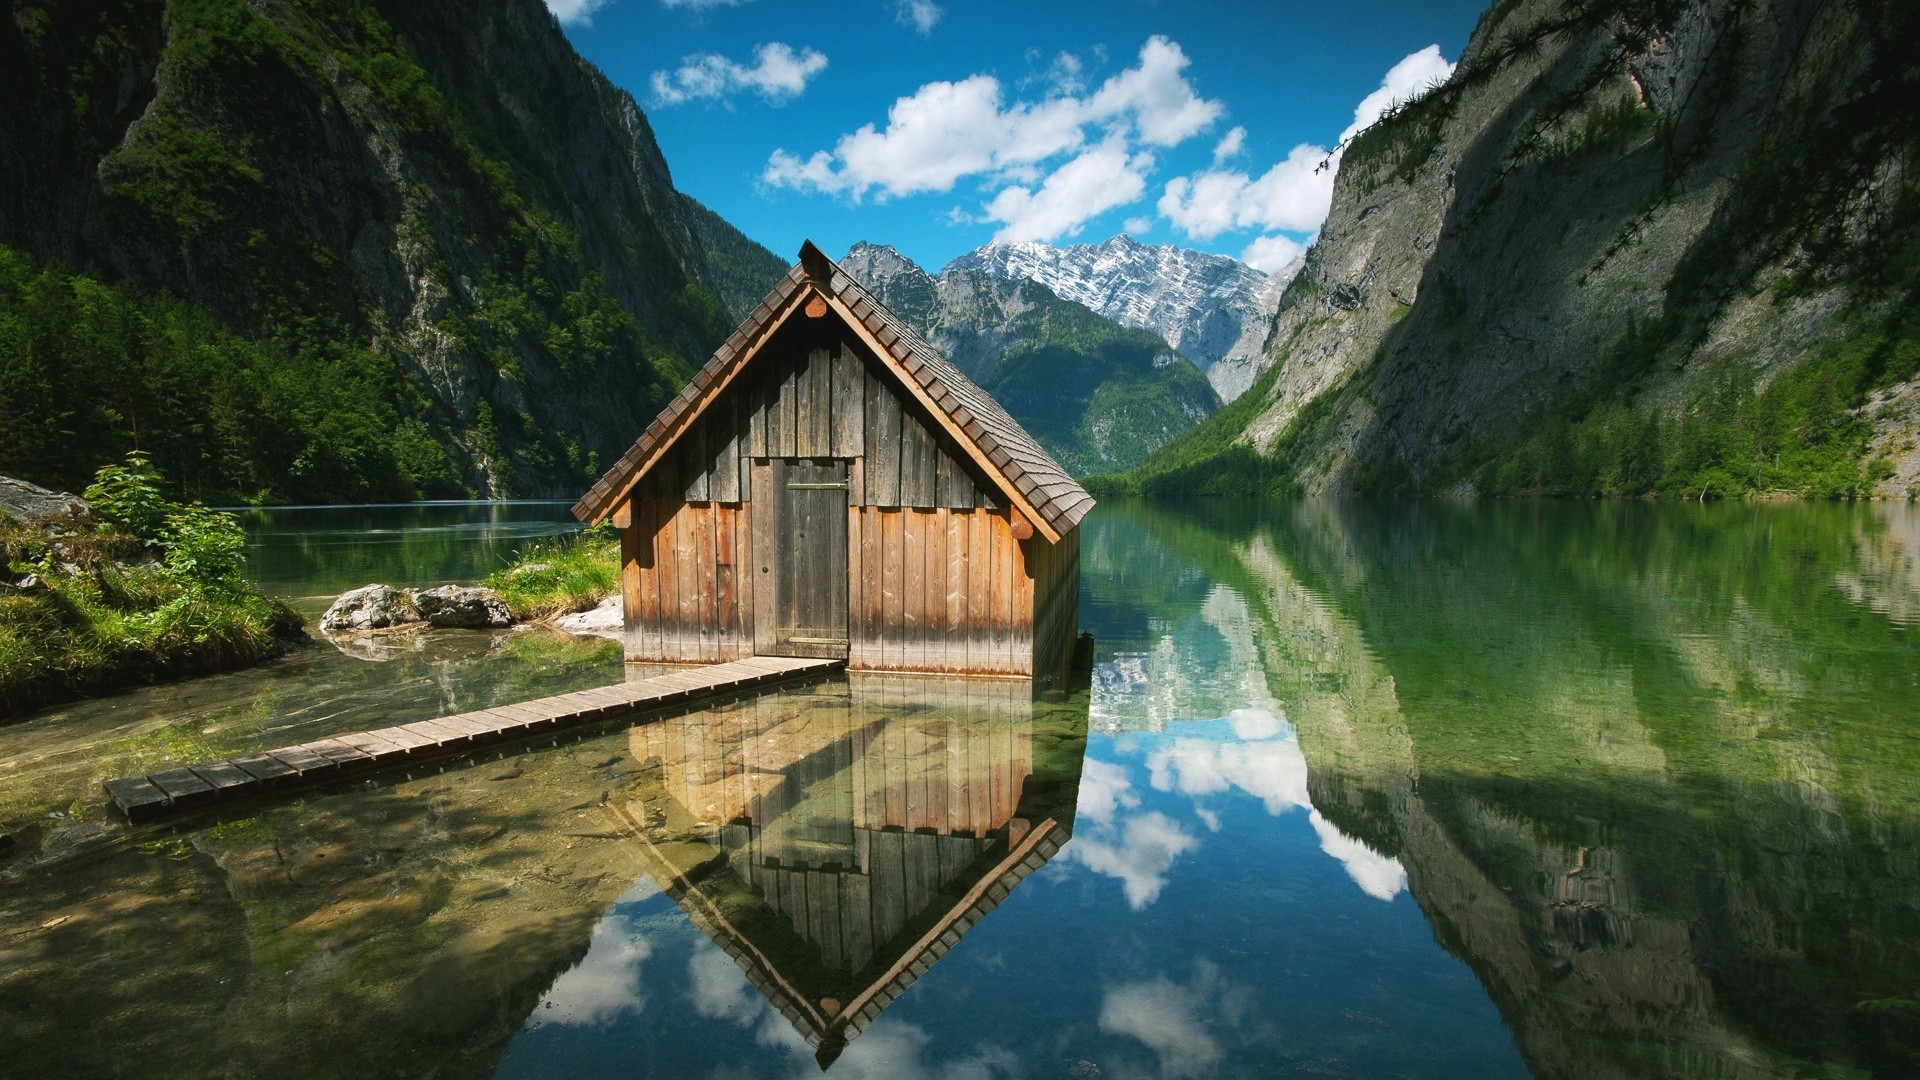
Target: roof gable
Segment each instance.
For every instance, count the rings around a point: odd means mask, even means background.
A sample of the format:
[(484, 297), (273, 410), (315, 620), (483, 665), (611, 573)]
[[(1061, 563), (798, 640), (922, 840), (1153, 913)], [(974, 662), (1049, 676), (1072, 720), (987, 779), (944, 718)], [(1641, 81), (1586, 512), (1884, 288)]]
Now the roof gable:
[(623, 455), (572, 509), (581, 521), (603, 520), (758, 354), (773, 333), (810, 302), (819, 301), (863, 341), (896, 380), (903, 395), (916, 398), (1012, 505), (1025, 512), (1050, 541), (1058, 541), (1075, 527), (1095, 503), (1091, 496), (989, 395), (956, 368), (808, 241), (797, 263)]

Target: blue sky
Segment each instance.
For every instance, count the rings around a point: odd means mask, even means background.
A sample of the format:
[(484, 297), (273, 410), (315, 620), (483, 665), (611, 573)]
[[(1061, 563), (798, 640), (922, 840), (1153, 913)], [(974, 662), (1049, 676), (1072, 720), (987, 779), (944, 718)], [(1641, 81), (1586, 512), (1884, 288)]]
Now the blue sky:
[(1095, 243), (1118, 233), (1223, 254), (1273, 270), (1312, 241), (1324, 212), (1341, 137), (1384, 108), (1447, 75), (1483, 6), (1477, 0), (1227, 3), (877, 0), (805, 5), (769, 0), (547, 0), (577, 49), (641, 102), (679, 187), (789, 259), (807, 237), (836, 257), (857, 240), (891, 244), (931, 270), (992, 239)]

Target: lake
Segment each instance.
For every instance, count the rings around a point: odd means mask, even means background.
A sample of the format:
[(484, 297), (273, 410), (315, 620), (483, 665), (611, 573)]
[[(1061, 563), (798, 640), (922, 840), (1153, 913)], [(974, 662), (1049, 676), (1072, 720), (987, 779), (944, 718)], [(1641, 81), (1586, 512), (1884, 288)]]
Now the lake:
[[(1089, 687), (1035, 702), (1012, 682), (852, 677), (162, 825), (131, 827), (107, 809), (99, 783), (114, 775), (609, 683), (629, 676), (615, 644), (541, 630), (447, 631), (307, 649), (254, 670), (70, 704), (0, 729), (0, 1071), (21, 1075), (621, 1076), (1055, 1077), (1857, 1077), (1920, 1073), (1920, 510), (1908, 505), (1498, 503), (1361, 506), (1308, 502), (1251, 506), (1108, 503), (1084, 522), (1081, 625), (1097, 642)], [(249, 511), (255, 577), (312, 616), (332, 594), (366, 582), (474, 581), (528, 544), (572, 530), (564, 503)]]

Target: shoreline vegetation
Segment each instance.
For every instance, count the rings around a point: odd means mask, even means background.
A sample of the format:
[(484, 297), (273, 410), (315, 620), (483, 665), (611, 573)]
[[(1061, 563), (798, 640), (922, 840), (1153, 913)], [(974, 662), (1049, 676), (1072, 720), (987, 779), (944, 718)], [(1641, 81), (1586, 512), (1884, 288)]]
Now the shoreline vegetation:
[(480, 585), (498, 592), (517, 622), (546, 622), (593, 608), (620, 590), (618, 533), (605, 523), (564, 538), (538, 543), (525, 550), (511, 564), (485, 577)]
[(284, 604), (257, 593), (244, 577), (245, 534), (235, 518), (197, 504), (178, 505), (161, 496), (163, 480), (145, 456), (135, 451), (122, 464), (102, 467), (82, 504), (76, 500), (58, 514), (14, 516), (0, 512), (0, 723), (37, 708), (88, 695), (247, 667), (279, 655), (308, 641), (300, 616)]

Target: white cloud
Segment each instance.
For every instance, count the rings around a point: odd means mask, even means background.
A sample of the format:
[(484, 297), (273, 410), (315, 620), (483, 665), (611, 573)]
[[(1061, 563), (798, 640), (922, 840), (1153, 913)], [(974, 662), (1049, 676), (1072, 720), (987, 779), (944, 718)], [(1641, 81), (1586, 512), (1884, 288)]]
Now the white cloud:
[(1240, 261), (1267, 274), (1278, 273), (1294, 262), (1305, 250), (1306, 244), (1283, 235), (1261, 236), (1250, 243), (1240, 254)]
[(781, 149), (774, 152), (763, 175), (768, 184), (849, 195), (857, 201), (875, 189), (888, 196), (949, 191), (961, 176), (1006, 170), (1017, 165), (1032, 165), (1083, 144), (1079, 103), (1068, 98), (1002, 109), (1000, 82), (989, 75), (976, 75), (958, 82), (934, 82), (893, 103), (884, 133), (870, 124), (839, 140), (833, 152), (820, 151), (803, 160)]
[(1419, 96), (1432, 87), (1444, 82), (1453, 72), (1454, 64), (1445, 59), (1436, 43), (1405, 57), (1389, 70), (1379, 87), (1364, 98), (1356, 108), (1353, 122), (1342, 132), (1339, 142), (1344, 144), (1356, 134), (1379, 119), (1393, 105)]
[(1225, 111), (1223, 103), (1199, 98), (1183, 74), (1190, 62), (1178, 44), (1156, 34), (1142, 48), (1137, 66), (1109, 79), (1087, 104), (1098, 120), (1130, 116), (1143, 142), (1169, 148), (1205, 130)]
[(1131, 217), (1125, 221), (1122, 227), (1125, 232), (1136, 235), (1143, 234), (1149, 231), (1153, 226), (1153, 220), (1148, 216)]
[(1309, 806), (1306, 763), (1297, 743), (1290, 739), (1253, 742), (1225, 742), (1178, 738), (1146, 757), (1153, 788), (1193, 796), (1221, 793), (1236, 788), (1260, 799), (1268, 813), (1276, 816), (1292, 809)]
[(1153, 903), (1166, 883), (1166, 875), (1177, 858), (1198, 842), (1169, 818), (1156, 811), (1128, 819), (1121, 828), (1118, 842), (1112, 842), (1111, 829), (1096, 828), (1093, 832), (1102, 836), (1076, 835), (1063, 851), (1093, 871), (1120, 880), (1129, 906), (1138, 912)]
[(930, 36), (933, 27), (938, 23), (945, 13), (943, 8), (932, 0), (895, 0), (895, 18), (898, 23), (912, 28), (923, 37)]
[(550, 12), (563, 24), (573, 24), (590, 26), (592, 13), (606, 6), (612, 0), (546, 0)]
[(1146, 191), (1145, 175), (1153, 166), (1152, 154), (1130, 154), (1117, 136), (1067, 162), (1048, 177), (1037, 192), (1018, 185), (1001, 190), (985, 207), (985, 218), (1005, 223), (993, 238), (995, 242), (1046, 241), (1077, 233), (1088, 220), (1111, 209), (1138, 200)]
[(777, 103), (802, 94), (809, 80), (827, 67), (827, 57), (812, 47), (797, 51), (787, 44), (776, 42), (759, 45), (755, 51), (756, 63), (750, 67), (715, 53), (685, 56), (680, 67), (673, 72), (657, 71), (651, 77), (652, 94), (655, 105), (675, 105), (702, 99), (724, 100), (741, 91), (756, 92), (769, 101)]
[(588, 952), (577, 965), (554, 980), (529, 1020), (530, 1028), (553, 1024), (580, 1027), (603, 1026), (624, 1013), (639, 1013), (645, 1004), (639, 988), (641, 963), (651, 955), (650, 944), (631, 929), (625, 917), (611, 914), (600, 921), (592, 931)]
[[(1231, 229), (1255, 229), (1270, 234), (1275, 232), (1316, 233), (1329, 208), (1335, 176), (1346, 144), (1354, 135), (1380, 118), (1394, 104), (1416, 96), (1451, 75), (1453, 68), (1435, 44), (1404, 57), (1383, 77), (1380, 86), (1361, 100), (1350, 123), (1332, 148), (1303, 142), (1258, 178), (1221, 165), (1243, 147), (1230, 131), (1217, 147), (1213, 167), (1168, 181), (1156, 209), (1190, 238), (1207, 241)], [(1249, 245), (1248, 254), (1266, 262), (1258, 268), (1271, 271), (1285, 265), (1283, 238), (1268, 235)]]
[(951, 190), (963, 178), (975, 177), (998, 189), (985, 204), (983, 219), (1003, 223), (998, 239), (1051, 239), (1077, 231), (1090, 217), (1141, 198), (1154, 157), (1140, 148), (1173, 146), (1206, 130), (1224, 110), (1221, 103), (1200, 98), (1184, 74), (1190, 62), (1178, 44), (1156, 35), (1141, 48), (1137, 63), (1082, 97), (1081, 62), (1067, 53), (1055, 59), (1047, 77), (1052, 89), (1044, 99), (1007, 101), (1004, 84), (990, 74), (925, 84), (889, 107), (885, 129), (870, 123), (838, 139), (834, 147), (804, 156), (781, 149), (770, 155), (762, 180), (770, 186), (845, 196), (857, 202), (873, 193), (882, 198)]
[(726, 953), (702, 939), (688, 961), (689, 991), (696, 1013), (702, 1017), (728, 1020), (750, 1028), (761, 1016), (765, 1008), (764, 1000), (755, 992), (736, 964)]
[(1159, 977), (1147, 982), (1125, 984), (1105, 991), (1098, 1023), (1102, 1031), (1131, 1037), (1145, 1044), (1159, 1057), (1163, 1077), (1179, 1078), (1205, 1072), (1221, 1059), (1222, 1050), (1201, 1015), (1208, 1005), (1202, 993)]
[(1077, 801), (1076, 816), (1111, 825), (1116, 808), (1123, 807), (1131, 808), (1138, 805), (1139, 798), (1131, 792), (1127, 769), (1119, 764), (1089, 757), (1085, 759)]
[(1330, 152), (1320, 146), (1301, 144), (1257, 180), (1236, 170), (1209, 169), (1187, 177), (1177, 177), (1168, 183), (1156, 207), (1178, 228), (1194, 239), (1209, 240), (1230, 229), (1255, 228), (1264, 230), (1311, 231), (1320, 227), (1330, 205), (1335, 169), (1327, 164)]
[(1234, 126), (1216, 145), (1213, 152), (1213, 161), (1215, 166), (1242, 153), (1247, 132), (1243, 126)]
[(660, 0), (661, 5), (670, 9), (684, 9), (698, 11), (722, 7), (738, 6), (751, 0)]
[(1382, 901), (1390, 901), (1407, 887), (1407, 877), (1404, 869), (1397, 859), (1379, 854), (1359, 840), (1347, 836), (1315, 810), (1310, 812), (1309, 819), (1319, 839), (1323, 852), (1341, 862), (1349, 876), (1366, 894)]

